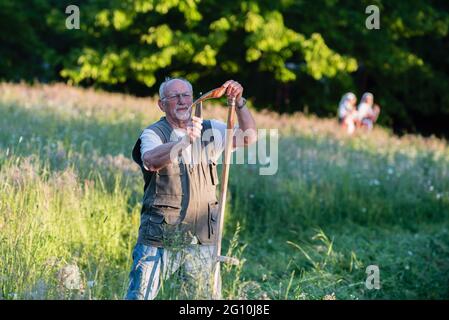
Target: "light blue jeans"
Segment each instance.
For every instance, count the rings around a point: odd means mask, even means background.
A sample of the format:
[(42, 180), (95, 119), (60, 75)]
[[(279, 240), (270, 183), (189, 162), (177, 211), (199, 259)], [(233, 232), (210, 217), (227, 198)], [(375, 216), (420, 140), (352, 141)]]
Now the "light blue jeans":
[[(213, 270), (214, 266), (213, 254), (215, 245), (207, 245), (191, 244), (181, 250), (175, 251), (153, 246), (148, 246), (141, 244), (136, 244), (133, 251), (133, 263), (129, 278), (129, 286), (125, 299), (130, 300), (151, 300), (156, 297), (161, 287), (163, 281), (167, 279), (182, 266), (185, 272), (187, 284), (190, 299), (221, 299), (221, 283), (219, 283), (220, 288), (218, 297), (214, 297), (212, 293), (214, 274)], [(217, 278), (220, 281), (219, 273)]]

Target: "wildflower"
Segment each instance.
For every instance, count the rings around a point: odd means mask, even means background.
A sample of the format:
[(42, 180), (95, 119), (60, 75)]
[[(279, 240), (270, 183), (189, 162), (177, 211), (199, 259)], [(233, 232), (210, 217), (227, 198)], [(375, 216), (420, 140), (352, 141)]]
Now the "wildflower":
[(307, 295), (306, 294), (302, 292), (302, 294), (301, 292), (297, 298), (299, 300), (306, 300), (307, 299)]
[(336, 300), (336, 297), (334, 292), (332, 293), (324, 296), (323, 299), (324, 300)]
[(58, 279), (60, 287), (70, 290), (82, 290), (83, 286), (81, 280), (81, 276), (80, 271), (77, 265), (73, 264), (71, 265), (69, 264), (60, 269), (58, 275)]
[(270, 299), (267, 293), (265, 292), (263, 292), (260, 298), (260, 300), (270, 300)]

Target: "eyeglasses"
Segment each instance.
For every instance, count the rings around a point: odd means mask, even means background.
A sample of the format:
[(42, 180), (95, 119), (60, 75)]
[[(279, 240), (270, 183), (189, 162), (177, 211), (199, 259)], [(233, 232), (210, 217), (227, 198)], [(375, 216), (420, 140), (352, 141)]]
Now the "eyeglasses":
[(174, 101), (176, 98), (177, 100), (181, 98), (186, 99), (192, 99), (192, 93), (188, 92), (186, 92), (184, 93), (176, 94), (164, 97), (162, 100), (165, 99), (170, 101)]

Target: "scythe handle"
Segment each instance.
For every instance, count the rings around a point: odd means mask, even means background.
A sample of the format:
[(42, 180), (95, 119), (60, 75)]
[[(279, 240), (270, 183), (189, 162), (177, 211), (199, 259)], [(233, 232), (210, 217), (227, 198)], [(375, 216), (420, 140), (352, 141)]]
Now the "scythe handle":
[[(195, 104), (195, 116), (201, 118), (202, 114), (202, 107), (203, 101), (200, 100), (199, 102)], [(200, 95), (202, 94), (200, 91)]]
[(214, 255), (217, 258), (215, 264), (214, 277), (214, 286), (213, 291), (214, 297), (218, 297), (220, 294), (220, 259), (218, 259), (221, 255), (221, 246), (223, 230), (225, 211), (226, 200), (230, 163), (232, 150), (235, 107), (235, 97), (228, 99), (228, 110), (227, 125), (223, 163), (222, 170), (221, 189), (219, 201), (218, 231)]

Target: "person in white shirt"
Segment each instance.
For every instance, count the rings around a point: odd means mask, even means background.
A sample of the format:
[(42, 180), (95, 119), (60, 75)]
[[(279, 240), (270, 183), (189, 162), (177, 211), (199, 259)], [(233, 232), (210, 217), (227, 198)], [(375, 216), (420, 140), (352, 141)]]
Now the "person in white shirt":
[(355, 130), (356, 126), (357, 116), (356, 105), (357, 99), (354, 93), (350, 92), (344, 94), (341, 99), (339, 104), (338, 113), (339, 122), (342, 126), (346, 128), (348, 134), (352, 134)]
[(358, 106), (357, 111), (358, 122), (360, 126), (370, 130), (372, 129), (375, 122), (376, 122), (380, 112), (380, 107), (376, 104), (374, 104), (374, 97), (372, 93), (367, 92), (364, 93)]
[[(206, 120), (192, 115), (193, 91), (192, 86), (186, 79), (177, 78), (164, 81), (160, 86), (158, 106), (166, 115), (142, 132), (133, 149), (133, 159), (141, 168), (145, 182), (138, 239), (133, 251), (133, 262), (126, 299), (155, 299), (163, 281), (183, 265), (187, 281), (189, 298), (220, 299), (221, 293), (213, 297), (209, 279), (213, 273), (212, 266), (216, 263), (213, 255), (217, 237), (218, 205), (216, 190), (218, 179), (216, 161), (224, 149), (227, 124), (218, 120)], [(229, 98), (235, 98), (239, 130), (234, 130), (233, 149), (254, 143), (257, 139), (256, 124), (242, 96), (243, 88), (237, 81), (229, 80), (220, 87), (218, 96), (225, 95)], [(199, 145), (208, 158), (190, 162), (193, 151)], [(213, 134), (208, 136), (209, 127)], [(213, 139), (205, 139), (205, 135)]]
[[(224, 150), (224, 140), (226, 133), (227, 125), (222, 121), (214, 119), (210, 119), (211, 127), (214, 137), (214, 150), (215, 156), (213, 160), (216, 161), (220, 155)], [(159, 146), (163, 144), (161, 139), (154, 130), (147, 128), (142, 133), (140, 136), (141, 142), (141, 156), (144, 166), (147, 170), (149, 169), (145, 163), (144, 159), (144, 155)], [(182, 154), (186, 163), (192, 162), (192, 158), (191, 151), (192, 147), (189, 143), (184, 149)], [(174, 128), (173, 133), (179, 140), (185, 138), (187, 134), (186, 129), (180, 128)]]

